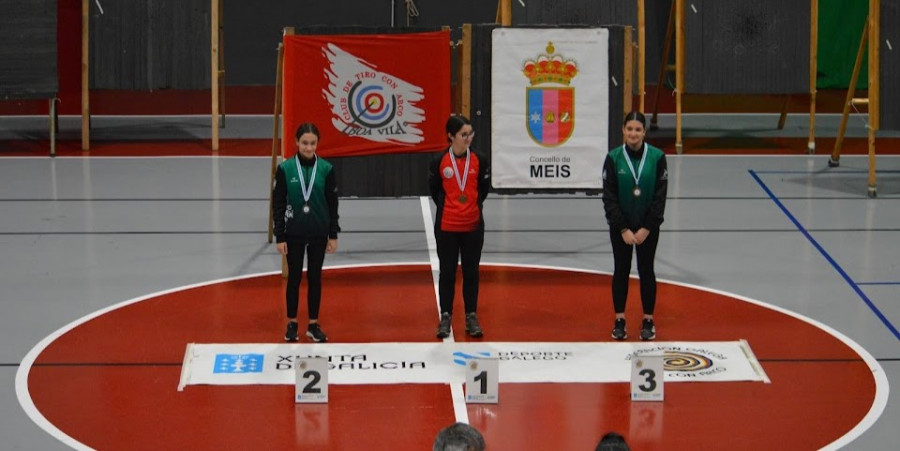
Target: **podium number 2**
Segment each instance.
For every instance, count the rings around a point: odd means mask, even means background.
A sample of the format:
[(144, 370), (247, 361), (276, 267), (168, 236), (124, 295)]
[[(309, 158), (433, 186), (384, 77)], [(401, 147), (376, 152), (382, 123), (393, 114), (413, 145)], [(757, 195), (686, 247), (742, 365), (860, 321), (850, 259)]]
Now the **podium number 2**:
[(321, 374), (316, 371), (310, 370), (303, 373), (302, 378), (305, 379), (311, 379), (311, 381), (302, 389), (302, 393), (306, 393), (315, 394), (321, 393), (321, 388), (317, 388), (316, 385), (320, 382), (321, 378)]
[(643, 369), (638, 374), (645, 377), (645, 384), (640, 385), (638, 388), (645, 392), (651, 392), (656, 389), (657, 383), (655, 379), (657, 373), (651, 369)]
[(478, 375), (473, 378), (473, 381), (480, 382), (480, 394), (487, 394), (487, 371), (481, 371)]

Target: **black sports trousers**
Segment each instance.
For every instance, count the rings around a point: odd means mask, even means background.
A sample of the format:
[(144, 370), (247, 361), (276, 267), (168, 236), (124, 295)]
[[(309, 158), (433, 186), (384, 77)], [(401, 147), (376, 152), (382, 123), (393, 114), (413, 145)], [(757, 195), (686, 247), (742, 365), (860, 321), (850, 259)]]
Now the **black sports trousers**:
[(445, 232), (436, 227), (435, 234), (440, 271), (439, 276), (439, 297), (441, 313), (448, 313), (452, 314), (455, 291), (457, 262), (461, 261), (463, 282), (462, 287), (465, 313), (473, 313), (477, 311), (479, 284), (479, 269), (484, 239), (484, 232), (482, 228), (468, 232)]
[(321, 278), (327, 242), (327, 236), (313, 237), (304, 237), (286, 236), (288, 252), (286, 257), (288, 265), (288, 280), (286, 290), (287, 318), (297, 318), (298, 313), (299, 291), (303, 273), (304, 253), (308, 255), (307, 279), (308, 289), (307, 303), (309, 320), (318, 320), (321, 297)]
[(649, 315), (654, 313), (656, 301), (656, 279), (654, 265), (655, 255), (659, 237), (659, 229), (653, 229), (643, 243), (636, 246), (626, 244), (623, 240), (620, 232), (610, 230), (610, 240), (612, 244), (614, 259), (614, 272), (612, 282), (612, 292), (614, 311), (618, 313), (624, 313), (627, 299), (633, 252), (637, 255), (637, 266), (640, 283), (640, 291), (643, 313)]

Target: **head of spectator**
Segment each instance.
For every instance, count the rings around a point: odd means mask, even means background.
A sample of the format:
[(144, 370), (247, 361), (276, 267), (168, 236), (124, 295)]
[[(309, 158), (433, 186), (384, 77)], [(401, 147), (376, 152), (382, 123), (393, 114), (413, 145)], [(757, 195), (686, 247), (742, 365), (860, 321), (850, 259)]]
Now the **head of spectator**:
[(441, 430), (436, 437), (433, 446), (433, 451), (484, 451), (486, 446), (482, 434), (476, 429), (470, 425), (462, 422), (457, 422)]
[(623, 436), (615, 432), (609, 432), (604, 435), (596, 446), (595, 451), (631, 451)]

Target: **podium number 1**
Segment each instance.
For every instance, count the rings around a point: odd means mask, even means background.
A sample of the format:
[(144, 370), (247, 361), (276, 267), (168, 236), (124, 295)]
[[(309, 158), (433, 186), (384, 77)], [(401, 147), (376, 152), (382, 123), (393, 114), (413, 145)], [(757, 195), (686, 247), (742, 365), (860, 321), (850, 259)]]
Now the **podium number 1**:
[(480, 394), (487, 394), (487, 371), (481, 371), (478, 375), (473, 378), (473, 381), (480, 382)]
[(499, 361), (497, 358), (480, 358), (471, 360), (467, 363), (466, 370), (466, 403), (498, 403)]

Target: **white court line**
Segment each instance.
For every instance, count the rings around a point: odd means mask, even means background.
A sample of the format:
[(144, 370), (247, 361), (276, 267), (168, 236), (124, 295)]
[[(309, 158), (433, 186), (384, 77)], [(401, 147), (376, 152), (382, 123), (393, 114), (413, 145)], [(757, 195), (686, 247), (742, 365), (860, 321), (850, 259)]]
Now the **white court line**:
[[(423, 219), (430, 265), (432, 274), (436, 305), (437, 305), (438, 318), (440, 318), (440, 313), (439, 286), (438, 282), (439, 274), (439, 260), (436, 253), (436, 240), (434, 234), (434, 227), (432, 221), (430, 205), (430, 198), (427, 196), (421, 196), (420, 202)], [(452, 341), (452, 335), (448, 338)]]
[[(223, 278), (164, 290), (128, 300), (104, 308), (73, 321), (52, 333), (36, 344), (21, 361), (16, 376), (16, 395), (21, 406), (34, 423), (50, 435), (74, 449), (83, 450), (91, 449), (63, 432), (44, 417), (36, 407), (28, 389), (28, 376), (37, 357), (53, 342), (59, 337), (94, 318), (118, 309), (138, 302), (168, 294), (195, 288), (238, 280), (282, 274), (280, 270)], [(885, 410), (889, 396), (890, 389), (887, 377), (879, 362), (863, 347), (839, 331), (819, 321), (775, 305), (732, 293), (707, 287), (659, 278), (658, 282), (681, 286), (728, 297), (782, 313), (810, 324), (828, 333), (855, 351), (867, 365), (872, 372), (876, 389), (874, 399), (865, 417), (850, 430), (833, 442), (825, 446), (821, 450), (837, 450), (847, 445), (860, 436), (872, 426)], [(558, 266), (496, 262), (482, 262), (482, 266), (499, 266), (567, 271), (590, 274), (612, 275), (611, 273), (597, 270)], [(328, 266), (324, 269), (345, 269), (390, 266), (417, 265), (426, 264), (421, 261), (351, 264)], [(468, 423), (468, 417), (460, 385), (458, 394), (454, 395), (454, 410), (457, 414), (457, 419), (463, 418)], [(432, 225), (428, 221), (427, 228), (432, 230)], [(457, 406), (461, 406), (462, 417)]]
[(177, 390), (179, 392), (183, 391), (189, 380), (191, 375), (190, 367), (189, 363), (193, 354), (193, 349), (194, 343), (188, 343), (186, 347), (185, 354), (183, 360), (182, 367), (182, 371)]
[[(436, 240), (434, 234), (434, 227), (431, 214), (431, 200), (429, 196), (421, 196), (420, 200), (427, 243), (427, 247), (429, 254), (429, 260), (432, 274), (438, 317), (439, 319), (441, 314), (439, 292), (439, 260), (436, 251)], [(467, 408), (465, 402), (465, 396), (462, 384), (454, 383), (450, 386), (455, 417), (457, 422), (469, 423)], [(455, 341), (451, 328), (451, 334), (446, 338), (442, 340), (446, 343), (452, 343)]]

